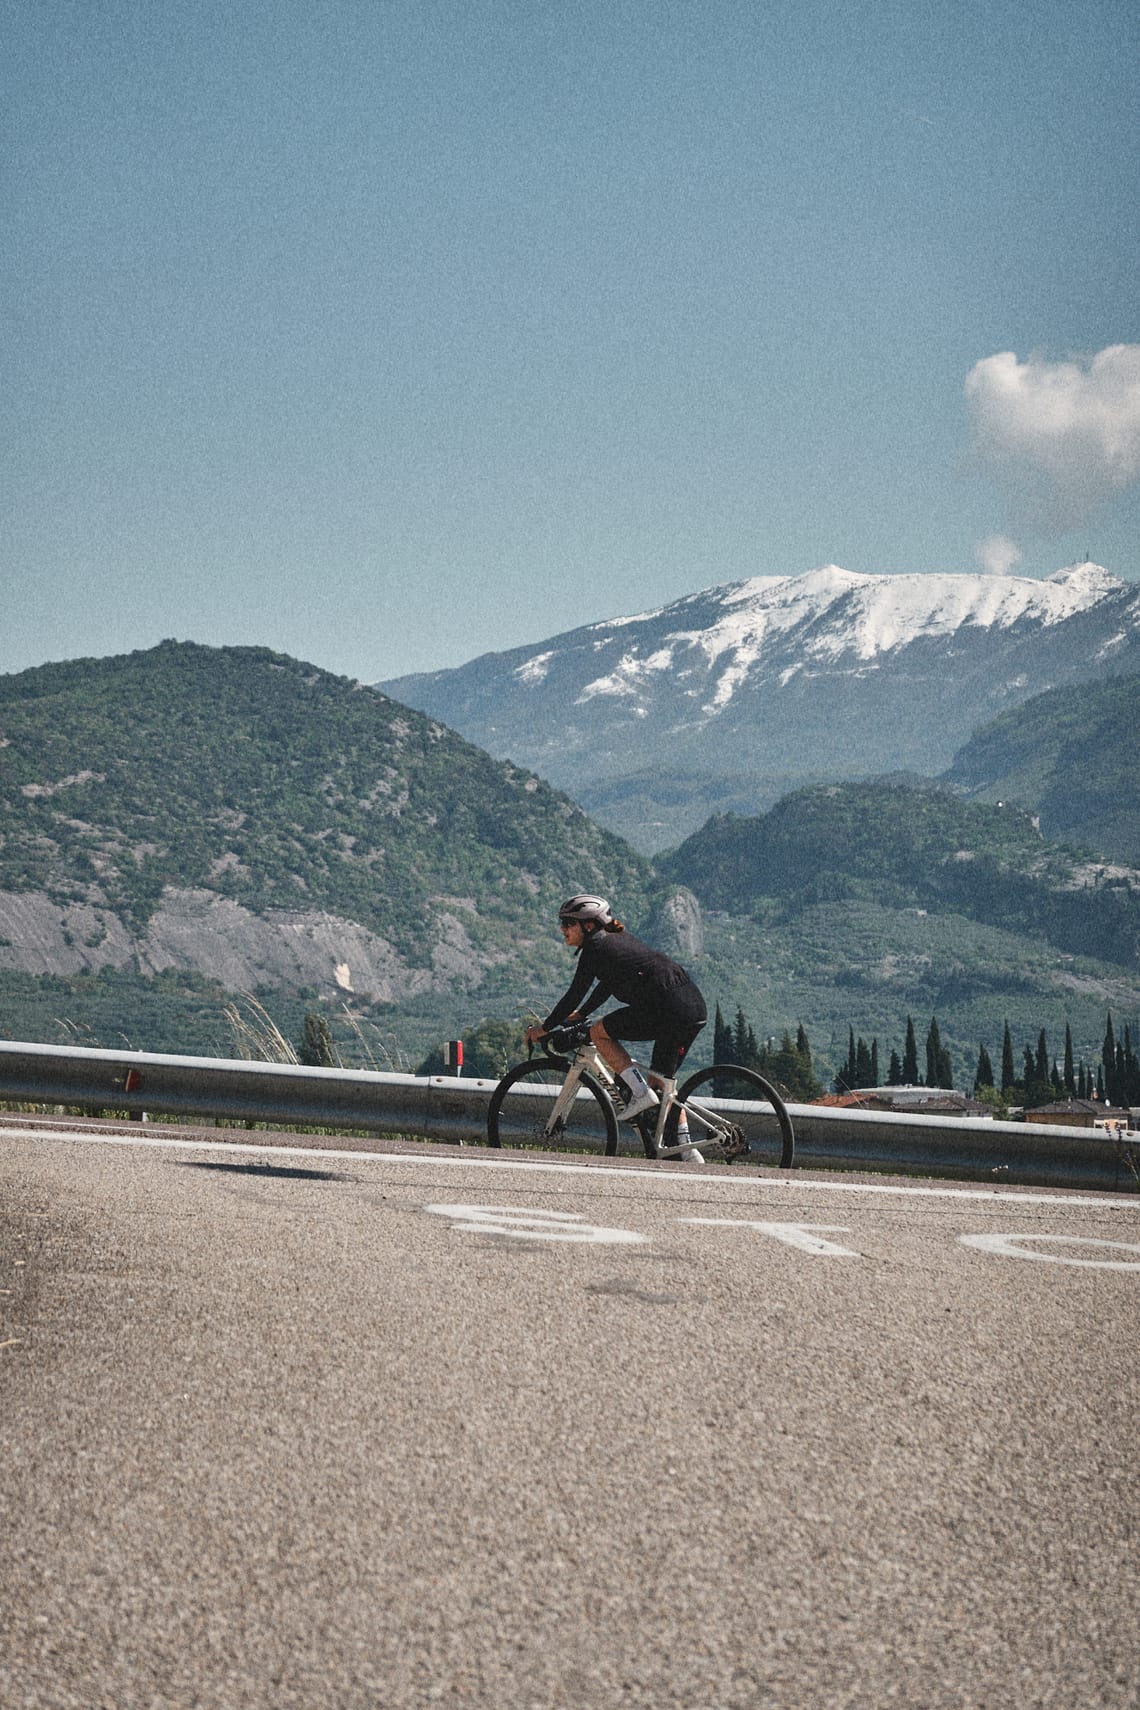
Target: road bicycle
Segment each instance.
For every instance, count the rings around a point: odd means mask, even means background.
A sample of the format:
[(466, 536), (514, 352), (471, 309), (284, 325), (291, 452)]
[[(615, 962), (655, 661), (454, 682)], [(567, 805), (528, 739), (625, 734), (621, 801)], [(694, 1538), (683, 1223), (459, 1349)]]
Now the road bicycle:
[[(554, 1029), (539, 1042), (542, 1052), (512, 1067), (499, 1082), (488, 1105), (487, 1134), (490, 1146), (552, 1147), (614, 1156), (618, 1149), (620, 1096), (614, 1076), (590, 1040), (588, 1023)], [(647, 1159), (705, 1161), (706, 1153), (715, 1152), (727, 1163), (737, 1159), (788, 1169), (794, 1160), (794, 1133), (786, 1105), (777, 1090), (755, 1071), (736, 1065), (720, 1063), (694, 1073), (682, 1084), (654, 1076), (659, 1105), (624, 1126), (639, 1133)], [(683, 1110), (688, 1130), (678, 1124)]]

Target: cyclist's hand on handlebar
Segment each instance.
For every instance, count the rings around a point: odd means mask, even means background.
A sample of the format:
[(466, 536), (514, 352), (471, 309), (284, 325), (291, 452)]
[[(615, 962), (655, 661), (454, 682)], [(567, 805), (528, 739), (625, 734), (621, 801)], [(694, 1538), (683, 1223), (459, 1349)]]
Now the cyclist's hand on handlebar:
[(546, 1029), (540, 1024), (536, 1024), (531, 1026), (526, 1030), (525, 1039), (528, 1049), (540, 1040), (546, 1035)]

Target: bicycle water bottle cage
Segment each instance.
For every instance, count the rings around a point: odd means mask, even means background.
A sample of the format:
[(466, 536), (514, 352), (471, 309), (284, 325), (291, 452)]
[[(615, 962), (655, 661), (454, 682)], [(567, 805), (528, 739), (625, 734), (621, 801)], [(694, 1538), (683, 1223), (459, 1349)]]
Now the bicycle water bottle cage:
[(544, 1043), (550, 1050), (558, 1054), (566, 1054), (576, 1051), (589, 1042), (590, 1027), (588, 1023), (580, 1022), (569, 1026), (555, 1027), (545, 1038)]

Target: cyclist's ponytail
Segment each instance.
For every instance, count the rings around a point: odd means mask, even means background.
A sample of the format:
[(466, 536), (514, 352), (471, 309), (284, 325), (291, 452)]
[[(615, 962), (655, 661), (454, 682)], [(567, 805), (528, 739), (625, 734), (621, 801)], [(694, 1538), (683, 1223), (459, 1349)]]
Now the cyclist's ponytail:
[(621, 933), (626, 930), (624, 924), (619, 920), (615, 918), (603, 923), (600, 929), (608, 933)]

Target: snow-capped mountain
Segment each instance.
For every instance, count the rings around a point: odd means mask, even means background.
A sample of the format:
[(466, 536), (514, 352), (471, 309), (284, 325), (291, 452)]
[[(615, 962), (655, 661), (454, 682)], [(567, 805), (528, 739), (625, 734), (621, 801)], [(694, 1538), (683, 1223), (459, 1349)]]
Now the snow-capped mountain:
[[(397, 679), (378, 685), (389, 696), (436, 716), (490, 752), (533, 768), (645, 848), (676, 841), (718, 805), (754, 811), (802, 778), (867, 776), (900, 769), (938, 774), (979, 725), (1042, 689), (1140, 668), (1140, 589), (1087, 562), (1043, 580), (963, 574), (866, 575), (830, 566), (797, 577), (759, 577), (706, 590), (662, 608), (573, 630), (535, 646), (483, 656), (458, 669)], [(620, 804), (638, 798), (632, 824)]]

